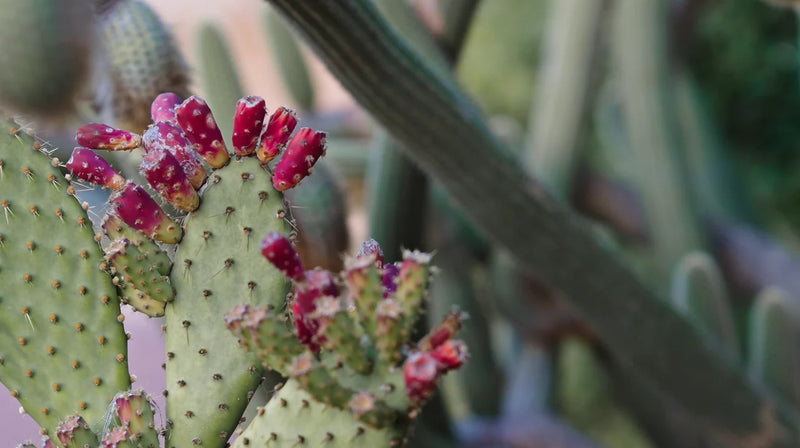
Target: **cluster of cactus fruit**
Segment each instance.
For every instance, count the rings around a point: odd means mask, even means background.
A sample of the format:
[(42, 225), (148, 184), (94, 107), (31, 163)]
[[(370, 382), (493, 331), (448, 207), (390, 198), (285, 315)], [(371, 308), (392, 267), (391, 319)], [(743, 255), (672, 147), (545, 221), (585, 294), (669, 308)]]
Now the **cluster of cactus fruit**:
[[(234, 447), (269, 442), (274, 446), (401, 446), (426, 399), (432, 394), (441, 375), (465, 362), (466, 346), (454, 338), (464, 316), (455, 311), (415, 345), (410, 340), (423, 306), (432, 269), (429, 254), (407, 251), (398, 263), (386, 263), (376, 242), (366, 242), (339, 277), (320, 268), (305, 270), (293, 245), (297, 237), (283, 192), (301, 183), (325, 151), (325, 134), (308, 128), (295, 131), (295, 113), (282, 107), (269, 116), (264, 99), (249, 95), (236, 104), (231, 153), (205, 100), (166, 93), (157, 96), (151, 107), (152, 124), (140, 135), (97, 123), (83, 125), (75, 135), (79, 145), (65, 165), (51, 158), (34, 139), (15, 128), (0, 140), (0, 183), (25, 181), (27, 189), (0, 188), (4, 218), (0, 224), (0, 325), (15, 343), (0, 342), (0, 379), (43, 428), (45, 447), (158, 447), (160, 434), (166, 447), (225, 446), (236, 432), (246, 405), (271, 368), (288, 379), (233, 441)], [(143, 391), (131, 391), (120, 301), (152, 317), (166, 317), (166, 427), (157, 428), (153, 403)], [(86, 211), (73, 197), (84, 182), (112, 190), (107, 212), (94, 235)], [(150, 188), (127, 180), (95, 151), (130, 151), (144, 149), (140, 172)], [(69, 346), (57, 346), (69, 331), (79, 335)], [(46, 244), (56, 248), (56, 262), (43, 253)], [(22, 310), (21, 318), (10, 314), (11, 305)], [(30, 204), (30, 214), (21, 213), (22, 204)], [(250, 240), (266, 235), (260, 246)], [(39, 354), (36, 344), (50, 344)]]

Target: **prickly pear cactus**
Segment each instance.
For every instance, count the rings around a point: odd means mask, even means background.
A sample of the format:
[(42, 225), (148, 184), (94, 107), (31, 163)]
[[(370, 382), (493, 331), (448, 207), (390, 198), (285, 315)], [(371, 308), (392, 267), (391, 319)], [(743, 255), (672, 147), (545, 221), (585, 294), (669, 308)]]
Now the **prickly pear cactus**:
[(243, 347), (257, 354), (263, 363), (290, 378), (236, 441), (235, 447), (271, 445), (285, 447), (300, 445), (342, 447), (403, 446), (406, 436), (421, 407), (434, 391), (441, 375), (462, 365), (467, 355), (464, 343), (453, 339), (461, 324), (462, 314), (453, 311), (413, 348), (409, 340), (411, 329), (420, 314), (430, 272), (430, 255), (406, 250), (402, 262), (384, 265), (383, 254), (374, 239), (365, 243), (357, 256), (348, 260), (341, 280), (321, 269), (305, 270), (290, 240), (277, 233), (271, 233), (261, 242), (262, 254), (294, 282), (292, 316), (296, 329), (290, 330), (290, 316), (281, 308), (241, 305), (226, 315), (226, 322)]
[(127, 390), (130, 384), (127, 362), (127, 340), (123, 329), (116, 290), (86, 212), (72, 195), (74, 191), (57, 167), (58, 162), (49, 158), (32, 137), (16, 130), (17, 124), (0, 118), (0, 230), (0, 379), (28, 412), (44, 429), (53, 435), (59, 422), (71, 414), (80, 413), (88, 423), (97, 423), (105, 413), (110, 400), (118, 391)]

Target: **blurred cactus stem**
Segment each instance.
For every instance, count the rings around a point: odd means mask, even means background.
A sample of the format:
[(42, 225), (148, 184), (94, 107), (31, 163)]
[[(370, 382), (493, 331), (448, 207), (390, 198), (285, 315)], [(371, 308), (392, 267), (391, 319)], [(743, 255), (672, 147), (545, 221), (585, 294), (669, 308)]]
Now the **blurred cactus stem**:
[(800, 311), (795, 303), (781, 290), (772, 288), (762, 291), (757, 297), (750, 317), (749, 340), (749, 370), (754, 379), (771, 390), (780, 400), (784, 400), (800, 407), (800, 354), (797, 349), (797, 344), (800, 339)]
[[(572, 308), (590, 320), (590, 324), (615, 358), (626, 366), (633, 366), (651, 390), (668, 396), (700, 432), (719, 442), (762, 437), (774, 446), (796, 446), (800, 441), (800, 423), (795, 423), (796, 410), (774, 406), (772, 401), (753, 386), (742, 371), (717, 357), (683, 319), (653, 293), (593, 236), (582, 221), (549, 195), (541, 184), (525, 174), (508, 149), (491, 133), (482, 114), (451, 77), (434, 69), (398, 37), (369, 0), (306, 3), (289, 0), (268, 0), (297, 27), (345, 88), (401, 142), (405, 153), (439, 181), (467, 215), (495, 241), (509, 250), (523, 270), (536, 273), (567, 297)], [(648, 8), (649, 2), (622, 0), (633, 6)], [(651, 33), (654, 28), (635, 22), (637, 28)], [(691, 361), (692, 369), (675, 369)], [(687, 252), (681, 249), (676, 258)]]
[(306, 63), (299, 44), (292, 31), (283, 20), (271, 7), (266, 7), (264, 14), (264, 22), (270, 48), (279, 73), (285, 85), (301, 111), (312, 111), (315, 103), (315, 93)]
[(530, 115), (529, 133), (524, 161), (527, 170), (543, 181), (556, 196), (569, 197), (571, 182), (575, 172), (582, 126), (585, 122), (592, 81), (597, 78), (599, 50), (603, 41), (602, 32), (608, 2), (604, 0), (551, 0), (548, 23), (542, 50), (543, 68), (539, 74), (537, 90)]
[(688, 190), (688, 174), (676, 138), (678, 131), (668, 76), (666, 30), (667, 2), (663, 0), (646, 1), (636, 0), (621, 0), (615, 3), (616, 12), (613, 37), (616, 63), (621, 86), (623, 114), (635, 162), (634, 180), (641, 194), (652, 241), (653, 276), (656, 285), (663, 287), (667, 283), (672, 267), (685, 253), (703, 247), (693, 207), (692, 195)]
[(675, 267), (673, 273), (670, 298), (675, 309), (688, 318), (700, 332), (704, 333), (711, 343), (711, 348), (719, 351), (730, 360), (738, 363), (741, 359), (738, 341), (729, 298), (721, 271), (710, 256), (701, 252), (692, 252), (683, 257)]
[[(197, 48), (199, 65), (198, 70), (205, 99), (209, 104), (212, 110), (218, 111), (215, 115), (219, 128), (225, 137), (232, 135), (234, 111), (231, 105), (236, 104), (239, 99), (245, 96), (233, 57), (223, 34), (214, 24), (206, 23), (199, 30), (197, 40)], [(225, 143), (231, 143), (228, 139)]]
[(65, 2), (54, 0), (1, 0), (2, 13), (0, 17), (0, 52), (3, 56), (3, 63), (0, 67), (0, 105), (11, 111), (49, 117), (74, 111), (74, 100), (83, 93), (92, 70), (95, 26), (92, 11), (92, 2), (88, 0)]
[(182, 98), (189, 95), (189, 79), (188, 68), (167, 27), (148, 4), (140, 0), (119, 0), (103, 6), (97, 16), (109, 69), (113, 84), (112, 101), (113, 113), (117, 127), (140, 134), (151, 121), (150, 110), (152, 102), (161, 92), (173, 92)]

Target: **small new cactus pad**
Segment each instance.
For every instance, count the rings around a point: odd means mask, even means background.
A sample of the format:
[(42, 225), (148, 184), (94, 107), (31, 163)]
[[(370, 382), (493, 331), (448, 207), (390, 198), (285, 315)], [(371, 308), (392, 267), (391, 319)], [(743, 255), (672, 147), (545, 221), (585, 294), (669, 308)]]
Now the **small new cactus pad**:
[(285, 152), (276, 166), (273, 178), (273, 186), (280, 191), (284, 191), (297, 185), (313, 171), (313, 167), (317, 160), (325, 154), (326, 148), (326, 139), (325, 134), (309, 128), (303, 128), (298, 131), (290, 141)]
[[(244, 348), (256, 353), (266, 366), (277, 370), (291, 379), (266, 405), (267, 418), (257, 417), (239, 437), (234, 446), (274, 444), (280, 446), (310, 445), (315, 446), (401, 446), (411, 423), (416, 419), (420, 408), (435, 390), (442, 374), (461, 366), (468, 357), (465, 343), (453, 339), (463, 317), (459, 312), (452, 312), (415, 346), (411, 347), (407, 321), (413, 326), (421, 311), (418, 301), (425, 296), (430, 256), (417, 252), (406, 252), (402, 263), (400, 280), (403, 294), (386, 294), (382, 285), (382, 262), (377, 262), (380, 249), (374, 242), (366, 243), (359, 255), (348, 261), (340, 282), (329, 272), (319, 269), (307, 271), (303, 277), (286, 268), (286, 260), (295, 260), (287, 241), (271, 233), (264, 240), (267, 247), (281, 246), (281, 258), (268, 251), (267, 258), (292, 276), (295, 294), (293, 308), (296, 327), (294, 331), (286, 325), (288, 318), (281, 309), (240, 305), (226, 315), (226, 323)], [(347, 285), (347, 291), (340, 290), (339, 285)], [(404, 359), (405, 348), (411, 353)]]
[(80, 413), (87, 422), (96, 422), (105, 414), (110, 398), (119, 391), (130, 389), (130, 380), (127, 364), (127, 341), (120, 318), (119, 300), (86, 212), (72, 195), (74, 191), (57, 167), (57, 163), (39, 150), (40, 144), (23, 132), (18, 132), (16, 124), (3, 119), (0, 128), (13, 131), (0, 133), (0, 268), (0, 379), (33, 418), (51, 435), (55, 435), (57, 425), (69, 415)]
[(221, 132), (210, 108), (204, 99), (192, 96), (179, 105), (175, 111), (177, 122), (183, 130), (188, 139), (193, 143), (195, 149), (211, 167), (217, 169), (226, 165), (230, 157)]
[(79, 145), (92, 149), (99, 149), (115, 151), (122, 150), (131, 150), (141, 146), (141, 137), (137, 134), (115, 128), (105, 124), (99, 123), (89, 123), (79, 127), (76, 133), (76, 139)]
[(181, 97), (189, 96), (189, 79), (187, 67), (170, 34), (164, 24), (146, 2), (139, 0), (120, 0), (105, 8), (98, 16), (98, 22), (109, 65), (109, 69), (113, 84), (113, 113), (121, 128), (140, 133), (145, 129), (150, 119), (151, 103), (161, 92), (173, 92)]
[(158, 94), (151, 104), (151, 118), (152, 122), (157, 123), (163, 121), (174, 123), (176, 123), (176, 108), (182, 101), (179, 95), (171, 92)]

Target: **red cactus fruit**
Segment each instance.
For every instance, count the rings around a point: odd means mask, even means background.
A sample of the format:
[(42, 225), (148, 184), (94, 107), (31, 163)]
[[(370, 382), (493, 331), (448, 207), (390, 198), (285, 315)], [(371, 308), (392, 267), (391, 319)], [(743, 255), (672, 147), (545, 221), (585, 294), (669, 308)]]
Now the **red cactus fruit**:
[(297, 124), (297, 119), (294, 112), (284, 107), (279, 107), (271, 116), (265, 131), (261, 138), (261, 143), (258, 150), (257, 155), (260, 161), (265, 164), (277, 157), (283, 150)]
[(319, 351), (319, 343), (325, 343), (324, 339), (320, 340), (319, 330), (321, 325), (318, 319), (310, 316), (316, 311), (316, 301), (322, 297), (339, 295), (339, 289), (332, 274), (322, 269), (314, 269), (305, 272), (305, 282), (296, 284), (295, 299), (293, 306), (293, 312), (299, 340), (315, 352)]
[(439, 363), (429, 352), (415, 352), (408, 357), (404, 365), (404, 377), (406, 385), (406, 391), (408, 396), (413, 403), (420, 404), (429, 398), (435, 390), (440, 373), (439, 368)]
[(119, 150), (131, 150), (140, 146), (142, 141), (141, 137), (137, 134), (114, 128), (105, 124), (99, 123), (88, 123), (79, 127), (76, 133), (76, 139), (79, 145), (93, 149), (100, 149), (116, 151)]
[(125, 180), (110, 164), (97, 154), (88, 148), (76, 147), (66, 164), (66, 168), (70, 170), (73, 175), (85, 181), (113, 190), (120, 190), (125, 187)]
[(151, 104), (151, 116), (153, 123), (164, 122), (176, 123), (176, 107), (181, 103), (181, 99), (177, 94), (170, 92), (166, 92), (158, 95)]
[(396, 292), (397, 288), (397, 284), (395, 280), (399, 272), (399, 267), (395, 264), (387, 264), (383, 266), (382, 284), (384, 289), (384, 298), (390, 297)]
[(194, 146), (194, 148), (209, 165), (216, 169), (223, 167), (228, 163), (230, 157), (220, 130), (208, 104), (201, 98), (192, 95), (175, 109), (177, 121), (188, 139)]
[(276, 166), (273, 178), (273, 186), (280, 191), (285, 191), (297, 185), (313, 171), (313, 167), (319, 158), (325, 154), (326, 148), (326, 134), (322, 132), (317, 132), (309, 128), (304, 128), (299, 130), (289, 143), (284, 154)]
[(377, 268), (382, 269), (384, 262), (384, 255), (382, 250), (378, 242), (372, 238), (361, 243), (359, 250), (356, 256), (359, 257), (373, 255), (375, 259), (375, 263)]
[(167, 216), (159, 206), (143, 188), (132, 182), (128, 182), (123, 190), (113, 197), (110, 201), (122, 221), (152, 238), (165, 243), (178, 243), (182, 236), (182, 229)]
[(145, 154), (140, 166), (140, 172), (157, 192), (169, 202), (184, 211), (193, 211), (198, 208), (200, 201), (199, 196), (186, 176), (177, 159), (167, 150), (156, 148)]
[(434, 358), (439, 362), (439, 367), (442, 372), (446, 372), (461, 367), (468, 357), (468, 352), (466, 344), (460, 340), (449, 339), (433, 349), (431, 353)]
[(237, 102), (234, 119), (232, 142), (234, 147), (234, 151), (237, 155), (244, 156), (249, 155), (255, 152), (264, 127), (267, 110), (266, 103), (264, 99), (257, 96), (246, 96)]
[(199, 156), (194, 150), (191, 143), (180, 128), (175, 124), (167, 122), (160, 122), (152, 125), (146, 130), (143, 136), (143, 143), (146, 151), (151, 151), (155, 149), (164, 149), (168, 151), (177, 159), (190, 182), (195, 189), (200, 189), (206, 178), (206, 173)]
[(296, 281), (302, 281), (305, 275), (303, 266), (299, 256), (292, 244), (286, 237), (276, 232), (271, 232), (262, 240), (261, 247), (262, 255), (271, 263), (288, 277)]

